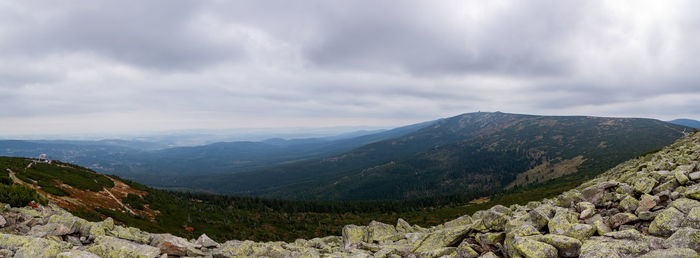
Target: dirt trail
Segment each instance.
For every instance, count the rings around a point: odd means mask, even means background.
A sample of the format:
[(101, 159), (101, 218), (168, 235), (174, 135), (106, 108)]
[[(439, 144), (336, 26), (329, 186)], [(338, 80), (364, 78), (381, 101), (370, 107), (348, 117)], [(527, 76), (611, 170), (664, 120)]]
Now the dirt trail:
[(103, 188), (104, 191), (113, 199), (123, 208), (128, 211), (133, 215), (136, 215), (136, 213), (131, 209), (125, 205), (117, 198), (106, 188)]

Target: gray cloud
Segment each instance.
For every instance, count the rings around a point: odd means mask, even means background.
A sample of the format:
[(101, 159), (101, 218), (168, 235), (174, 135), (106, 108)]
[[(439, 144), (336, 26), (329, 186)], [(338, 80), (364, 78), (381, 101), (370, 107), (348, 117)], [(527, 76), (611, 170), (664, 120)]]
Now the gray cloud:
[(632, 3), (601, 1), (442, 1), (438, 3), (418, 1), (310, 1), (296, 2), (246, 1), (61, 1), (0, 1), (0, 123), (15, 125), (0, 128), (0, 134), (63, 132), (152, 129), (359, 125), (384, 126), (404, 124), (480, 110), (538, 114), (654, 117), (664, 119), (683, 117), (699, 119), (700, 87), (700, 58), (700, 15), (695, 12), (700, 6), (696, 1), (636, 1)]

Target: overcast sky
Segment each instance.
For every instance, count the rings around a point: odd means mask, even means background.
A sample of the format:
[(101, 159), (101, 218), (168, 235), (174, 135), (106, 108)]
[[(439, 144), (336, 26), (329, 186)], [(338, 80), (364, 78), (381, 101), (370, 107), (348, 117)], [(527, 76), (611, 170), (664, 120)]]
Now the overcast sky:
[(194, 128), (318, 127), (331, 126), (388, 126), (401, 125), (481, 110), (548, 115), (581, 115), (700, 119), (700, 1), (358, 1), (182, 1), (172, 0), (66, 1), (0, 0), (0, 135), (155, 131)]

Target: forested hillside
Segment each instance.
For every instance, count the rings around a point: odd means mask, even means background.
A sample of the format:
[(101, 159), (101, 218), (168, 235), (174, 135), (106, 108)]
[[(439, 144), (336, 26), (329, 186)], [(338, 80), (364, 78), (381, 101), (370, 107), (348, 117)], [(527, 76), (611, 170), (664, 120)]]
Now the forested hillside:
[(191, 186), (215, 192), (239, 195), (255, 195), (278, 198), (313, 199), (407, 199), (456, 194), (483, 193), (493, 193), (506, 189), (534, 184), (564, 176), (578, 176), (578, 182), (602, 172), (625, 160), (669, 144), (691, 129), (651, 119), (588, 117), (558, 117), (479, 112), (466, 114), (441, 120), (432, 125), (407, 135), (370, 144), (349, 152), (330, 157), (226, 176), (191, 178)]

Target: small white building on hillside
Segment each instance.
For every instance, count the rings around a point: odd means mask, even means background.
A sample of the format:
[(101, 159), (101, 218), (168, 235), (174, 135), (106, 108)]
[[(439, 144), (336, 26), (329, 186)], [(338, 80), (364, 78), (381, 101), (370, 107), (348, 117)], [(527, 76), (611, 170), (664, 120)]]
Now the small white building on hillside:
[(47, 155), (45, 154), (40, 154), (37, 161), (41, 163), (49, 163), (50, 161), (47, 157)]

